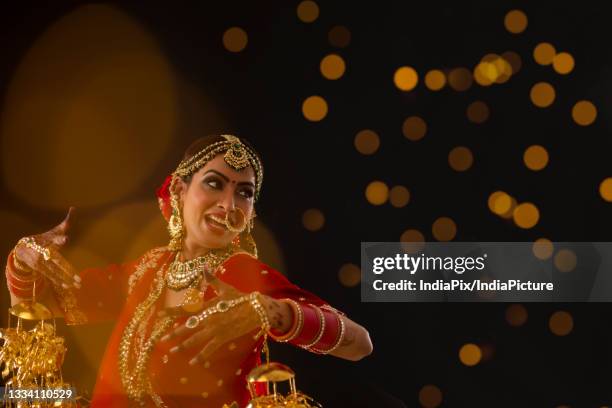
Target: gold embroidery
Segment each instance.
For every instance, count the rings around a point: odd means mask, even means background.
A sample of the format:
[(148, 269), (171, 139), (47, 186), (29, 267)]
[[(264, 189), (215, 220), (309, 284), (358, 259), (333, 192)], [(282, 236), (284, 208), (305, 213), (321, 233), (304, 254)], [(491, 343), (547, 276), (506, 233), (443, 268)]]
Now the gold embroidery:
[(135, 270), (128, 279), (128, 294), (131, 294), (136, 284), (142, 277), (147, 270), (155, 266), (160, 257), (163, 253), (167, 251), (167, 247), (160, 247), (147, 252), (142, 258)]

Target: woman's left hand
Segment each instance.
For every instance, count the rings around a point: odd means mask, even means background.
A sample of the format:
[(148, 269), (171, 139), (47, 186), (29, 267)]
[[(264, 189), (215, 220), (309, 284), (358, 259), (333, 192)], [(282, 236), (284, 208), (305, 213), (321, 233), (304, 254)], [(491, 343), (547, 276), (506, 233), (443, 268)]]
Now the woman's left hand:
[[(203, 319), (197, 327), (190, 329), (184, 324), (162, 337), (161, 341), (167, 341), (189, 333), (193, 333), (169, 351), (175, 353), (180, 351), (198, 347), (201, 351), (188, 362), (192, 365), (205, 362), (211, 354), (230, 341), (261, 328), (261, 319), (248, 300), (221, 312), (216, 312)], [(207, 282), (217, 291), (218, 297), (205, 302), (199, 311), (190, 313), (182, 306), (166, 308), (160, 315), (183, 316), (200, 314), (204, 310), (215, 307), (221, 301), (228, 301), (249, 295), (239, 291), (230, 285), (209, 274), (206, 274)], [(265, 301), (265, 295), (260, 295), (260, 300)]]

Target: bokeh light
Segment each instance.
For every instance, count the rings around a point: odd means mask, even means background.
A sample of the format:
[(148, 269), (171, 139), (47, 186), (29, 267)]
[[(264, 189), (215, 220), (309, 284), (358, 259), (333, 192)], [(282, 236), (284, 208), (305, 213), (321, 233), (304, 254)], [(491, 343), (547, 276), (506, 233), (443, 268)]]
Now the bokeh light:
[(471, 87), (473, 79), (472, 74), (468, 69), (463, 67), (459, 67), (452, 70), (448, 75), (448, 80), (449, 86), (453, 89), (457, 91), (465, 91)]
[(457, 228), (455, 222), (451, 218), (447, 217), (438, 217), (434, 222), (432, 226), (432, 233), (435, 239), (442, 242), (450, 241), (454, 239), (457, 232)]
[(417, 253), (421, 251), (425, 246), (425, 238), (423, 234), (419, 230), (415, 229), (408, 229), (401, 234), (400, 239), (401, 245), (404, 251), (411, 254)]
[(526, 308), (520, 304), (511, 304), (506, 308), (505, 317), (508, 324), (514, 327), (518, 327), (523, 325), (527, 322), (528, 314)]
[(517, 226), (524, 229), (528, 229), (534, 227), (538, 223), (540, 216), (538, 208), (532, 203), (527, 202), (519, 204), (514, 210), (513, 215), (514, 221)]
[(380, 139), (377, 133), (372, 130), (368, 129), (360, 130), (355, 137), (354, 142), (355, 147), (360, 154), (369, 155), (373, 154), (379, 149), (380, 143)]
[(561, 336), (565, 336), (571, 333), (572, 329), (573, 331), (574, 323), (571, 314), (565, 311), (557, 311), (550, 316), (549, 323), (549, 328), (554, 335)]
[(538, 64), (546, 66), (551, 64), (556, 54), (556, 50), (554, 46), (548, 42), (544, 42), (539, 44), (534, 48), (533, 55), (534, 59)]
[(323, 76), (327, 79), (334, 80), (338, 79), (342, 77), (345, 71), (346, 67), (345, 63), (341, 56), (334, 54), (329, 54), (323, 58), (320, 64), (320, 70)]
[(595, 106), (591, 101), (583, 100), (576, 103), (572, 109), (572, 117), (577, 124), (583, 126), (587, 126), (592, 124), (596, 120), (597, 114), (597, 110)]
[(389, 195), (389, 188), (384, 182), (380, 181), (372, 181), (366, 188), (365, 195), (368, 202), (374, 205), (381, 205), (385, 203), (388, 199)]
[(549, 160), (549, 156), (547, 150), (543, 146), (537, 145), (532, 145), (526, 149), (523, 155), (523, 160), (527, 168), (534, 171), (538, 171), (544, 169), (547, 165)]
[(488, 202), (488, 206), (491, 211), (496, 214), (501, 216), (511, 210), (512, 206), (512, 197), (506, 193), (502, 191), (494, 191), (489, 197)]
[(433, 91), (437, 91), (443, 89), (446, 84), (446, 76), (442, 71), (438, 70), (429, 70), (425, 76), (424, 81), (427, 88)]
[(532, 247), (532, 251), (536, 258), (543, 260), (549, 259), (552, 255), (554, 250), (554, 246), (552, 242), (548, 239), (544, 238), (538, 238), (534, 243)]
[(517, 34), (522, 33), (527, 27), (528, 23), (528, 19), (526, 15), (523, 11), (519, 10), (512, 10), (506, 14), (504, 20), (504, 24), (506, 28), (510, 33)]
[(16, 68), (4, 98), (4, 111), (0, 125), (3, 174), (6, 188), (20, 200), (37, 208), (66, 210), (70, 204), (82, 208), (116, 202), (149, 184), (151, 174), (169, 152), (170, 142), (178, 127), (177, 78), (156, 41), (142, 25), (115, 7), (101, 4), (90, 4), (78, 7), (51, 25), (31, 45)]
[(415, 88), (418, 83), (418, 75), (416, 71), (412, 67), (404, 66), (396, 70), (394, 76), (394, 82), (397, 88), (403, 91), (410, 91)]
[(466, 113), (469, 121), (474, 123), (481, 124), (485, 122), (489, 117), (490, 112), (488, 106), (485, 102), (481, 101), (474, 101), (468, 105)]
[(310, 121), (314, 122), (319, 121), (325, 118), (328, 112), (328, 107), (327, 103), (324, 98), (320, 96), (315, 95), (309, 97), (303, 102), (302, 106), (302, 110), (304, 117)]
[(479, 346), (473, 343), (469, 343), (462, 346), (459, 351), (459, 358), (462, 363), (467, 366), (475, 366), (481, 361), (482, 357), (482, 352)]
[(564, 273), (573, 271), (576, 267), (577, 263), (577, 257), (575, 253), (570, 249), (565, 248), (561, 249), (555, 254), (553, 262), (555, 266), (559, 271)]
[(502, 53), (501, 57), (507, 61), (510, 65), (512, 70), (513, 75), (517, 74), (520, 70), (522, 66), (522, 60), (520, 56), (520, 55), (513, 51), (507, 51), (503, 53)]
[(350, 45), (351, 38), (351, 34), (350, 30), (346, 27), (342, 25), (338, 25), (333, 27), (332, 27), (328, 33), (328, 40), (331, 45), (338, 48), (344, 48)]
[(608, 177), (601, 182), (599, 188), (599, 192), (601, 196), (604, 200), (608, 202), (612, 202), (612, 177)]
[(558, 73), (564, 75), (568, 74), (574, 69), (575, 63), (574, 59), (572, 55), (566, 52), (562, 52), (555, 55), (552, 62), (554, 70)]
[(443, 398), (442, 393), (438, 387), (434, 385), (429, 384), (424, 386), (423, 386), (419, 392), (419, 401), (422, 407), (427, 408), (435, 408), (439, 406), (442, 402)]
[(338, 273), (338, 277), (341, 284), (346, 287), (354, 287), (358, 285), (361, 281), (361, 272), (360, 267), (352, 263), (348, 263), (341, 266)]
[(319, 209), (313, 208), (307, 210), (303, 213), (302, 220), (303, 225), (305, 229), (312, 232), (320, 230), (324, 226), (325, 220), (324, 214)]
[(403, 186), (399, 185), (393, 187), (390, 191), (389, 200), (392, 206), (399, 208), (406, 206), (410, 200), (410, 193), (408, 189)]
[(468, 170), (472, 166), (473, 162), (473, 155), (471, 151), (467, 147), (459, 146), (454, 148), (449, 152), (448, 159), (449, 164), (452, 169), (460, 172)]
[(417, 141), (423, 138), (427, 131), (427, 125), (425, 121), (421, 118), (417, 116), (411, 116), (406, 119), (403, 123), (402, 128), (402, 132), (406, 138), (412, 141)]
[(530, 97), (533, 104), (538, 107), (542, 108), (549, 107), (554, 101), (556, 96), (555, 89), (549, 83), (543, 82), (539, 82), (532, 87), (530, 93)]
[(297, 8), (297, 15), (299, 19), (303, 22), (307, 23), (311, 23), (315, 21), (319, 16), (319, 8), (317, 4), (313, 1), (309, 0), (305, 0), (300, 3)]
[(238, 27), (231, 27), (224, 32), (222, 40), (224, 46), (228, 51), (233, 52), (239, 52), (245, 49), (247, 45), (248, 41), (248, 37), (246, 32), (242, 28)]

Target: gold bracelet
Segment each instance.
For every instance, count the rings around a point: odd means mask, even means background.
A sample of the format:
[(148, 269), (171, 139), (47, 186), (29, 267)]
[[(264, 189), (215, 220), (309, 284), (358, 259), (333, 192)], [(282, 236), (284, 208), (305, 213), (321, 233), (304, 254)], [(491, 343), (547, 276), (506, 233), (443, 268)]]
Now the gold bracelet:
[(196, 328), (203, 320), (212, 315), (218, 313), (223, 313), (236, 306), (249, 300), (249, 295), (245, 295), (235, 299), (227, 300), (219, 300), (217, 304), (204, 310), (200, 314), (189, 317), (185, 323), (185, 326), (190, 329)]
[(23, 244), (27, 247), (37, 252), (42, 255), (44, 260), (47, 261), (51, 258), (50, 251), (49, 249), (41, 246), (31, 237), (24, 237), (24, 238), (19, 239), (18, 244)]
[(270, 322), (264, 307), (259, 299), (259, 292), (252, 292), (249, 296), (250, 303), (253, 308), (258, 315), (261, 322), (261, 330), (256, 336), (258, 339), (260, 335), (269, 331), (270, 327)]
[(322, 337), (324, 333), (325, 329), (325, 317), (323, 313), (320, 308), (312, 304), (308, 304), (313, 307), (317, 313), (319, 317), (320, 325), (320, 329), (317, 335), (313, 341), (311, 343), (299, 346), (305, 349), (308, 349), (318, 343)]

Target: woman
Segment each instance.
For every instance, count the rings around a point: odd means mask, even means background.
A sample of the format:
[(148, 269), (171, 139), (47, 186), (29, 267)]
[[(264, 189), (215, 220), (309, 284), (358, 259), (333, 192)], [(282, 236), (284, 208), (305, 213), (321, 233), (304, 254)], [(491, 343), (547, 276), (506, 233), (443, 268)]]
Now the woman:
[(372, 346), (366, 330), (317, 297), (292, 284), (281, 274), (258, 260), (255, 245), (250, 233), (255, 215), (254, 204), (261, 190), (263, 170), (260, 158), (248, 143), (232, 135), (202, 137), (191, 145), (177, 168), (158, 191), (159, 207), (167, 221), (171, 238), (169, 246), (151, 250), (135, 262), (103, 269), (90, 269), (77, 274), (59, 252), (66, 241), (72, 209), (61, 224), (46, 233), (22, 239), (11, 253), (7, 263), (7, 280), (13, 304), (32, 298), (33, 289), (55, 313), (64, 317), (69, 325), (111, 319), (118, 321), (108, 343), (92, 398), (92, 407), (120, 406), (217, 407), (234, 402), (243, 407), (249, 399), (245, 377), (252, 368), (259, 364), (261, 351), (266, 337), (300, 346), (310, 351), (356, 361), (371, 353)]

